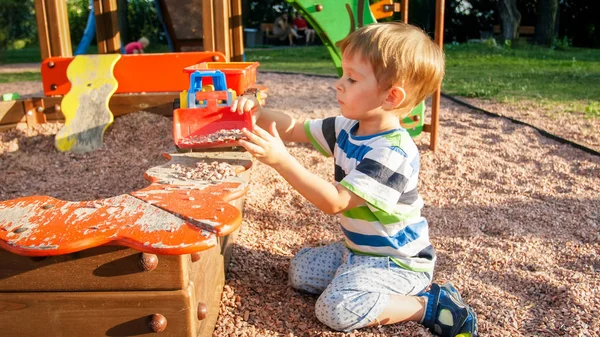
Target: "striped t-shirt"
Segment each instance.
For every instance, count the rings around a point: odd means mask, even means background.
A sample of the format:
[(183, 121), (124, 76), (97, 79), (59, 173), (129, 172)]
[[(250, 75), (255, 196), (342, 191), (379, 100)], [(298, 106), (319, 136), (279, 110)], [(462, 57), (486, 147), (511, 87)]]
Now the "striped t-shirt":
[(340, 216), (340, 220), (345, 239), (346, 246), (355, 253), (378, 256), (389, 256), (395, 263), (408, 270), (432, 272), (435, 262), (435, 253), (430, 241), (427, 221), (420, 215), (423, 201), (418, 192), (417, 187), (420, 162), (418, 149), (407, 131), (400, 128), (373, 135), (354, 136), (359, 122), (339, 116), (318, 120), (307, 120), (304, 125), (306, 133), (312, 144), (325, 156), (333, 156), (335, 161), (335, 181), (365, 200), (366, 204), (343, 212)]

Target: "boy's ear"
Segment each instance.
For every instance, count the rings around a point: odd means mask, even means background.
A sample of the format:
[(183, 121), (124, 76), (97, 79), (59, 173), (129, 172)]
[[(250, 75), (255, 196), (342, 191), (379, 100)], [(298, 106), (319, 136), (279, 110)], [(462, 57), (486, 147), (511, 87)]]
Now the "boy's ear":
[(386, 109), (395, 109), (399, 107), (404, 101), (406, 97), (406, 93), (404, 89), (402, 87), (398, 86), (393, 86), (390, 90), (388, 95), (384, 103), (383, 108)]

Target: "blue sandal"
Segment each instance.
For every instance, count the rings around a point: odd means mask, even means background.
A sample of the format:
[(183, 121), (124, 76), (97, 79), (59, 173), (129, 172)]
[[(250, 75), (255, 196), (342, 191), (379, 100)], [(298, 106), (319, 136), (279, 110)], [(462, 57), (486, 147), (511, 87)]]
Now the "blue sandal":
[(441, 286), (433, 282), (429, 291), (422, 294), (421, 296), (426, 296), (428, 299), (426, 311), (422, 324), (434, 333), (444, 337), (478, 337), (477, 331), (476, 316), (472, 309), (462, 301), (459, 293), (450, 282)]
[[(460, 333), (456, 336), (461, 337), (478, 337), (477, 324), (477, 319), (476, 315), (470, 306), (467, 306), (469, 312), (469, 316), (463, 325), (460, 331)], [(454, 287), (452, 283), (448, 282), (441, 287), (452, 293), (457, 297), (460, 302), (464, 303), (460, 294), (456, 288)]]

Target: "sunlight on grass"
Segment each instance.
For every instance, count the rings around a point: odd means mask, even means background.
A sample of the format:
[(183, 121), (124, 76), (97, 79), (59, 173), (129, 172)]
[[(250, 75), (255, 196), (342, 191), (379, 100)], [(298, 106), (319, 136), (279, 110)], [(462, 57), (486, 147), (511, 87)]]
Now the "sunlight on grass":
[(41, 81), (41, 73), (39, 72), (22, 72), (20, 73), (0, 73), (0, 83), (10, 83), (14, 82), (33, 81)]
[[(545, 105), (571, 102), (572, 111), (584, 112), (587, 102), (598, 101), (600, 96), (600, 50), (573, 48), (561, 51), (533, 46), (525, 46), (509, 49), (501, 47), (492, 47), (481, 44), (463, 44), (461, 45), (447, 45), (445, 50), (447, 58), (447, 72), (443, 85), (443, 91), (450, 95), (490, 99), (495, 99), (501, 102), (514, 99), (536, 100)], [(591, 107), (586, 109), (593, 115), (595, 110)]]
[(312, 46), (310, 47), (276, 48), (274, 49), (254, 49), (246, 51), (246, 61), (251, 62), (256, 61), (260, 62), (260, 70), (268, 71), (294, 72), (327, 75), (337, 75), (335, 66), (326, 48), (321, 46)]

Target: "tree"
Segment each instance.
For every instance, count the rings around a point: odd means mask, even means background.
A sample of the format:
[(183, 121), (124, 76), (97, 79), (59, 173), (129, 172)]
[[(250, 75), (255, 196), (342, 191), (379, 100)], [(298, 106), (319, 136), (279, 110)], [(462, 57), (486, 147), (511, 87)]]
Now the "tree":
[(534, 41), (539, 44), (546, 45), (550, 45), (553, 41), (555, 37), (556, 31), (556, 23), (558, 8), (558, 0), (538, 0), (538, 19), (536, 24), (535, 29)]
[(518, 37), (518, 29), (520, 25), (521, 19), (521, 14), (518, 9), (516, 4), (517, 0), (500, 0), (498, 4), (500, 16), (502, 21), (502, 35), (505, 41), (507, 40), (510, 41)]

